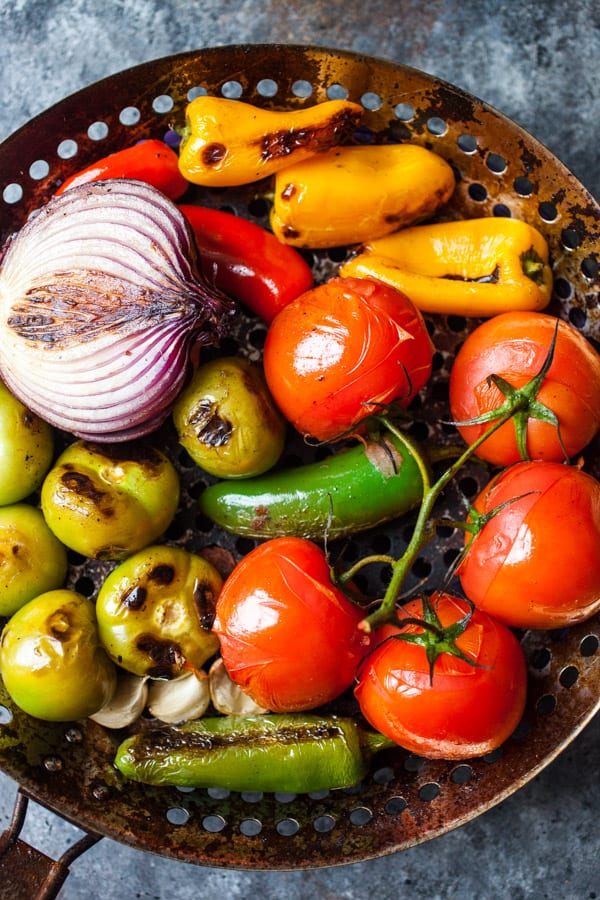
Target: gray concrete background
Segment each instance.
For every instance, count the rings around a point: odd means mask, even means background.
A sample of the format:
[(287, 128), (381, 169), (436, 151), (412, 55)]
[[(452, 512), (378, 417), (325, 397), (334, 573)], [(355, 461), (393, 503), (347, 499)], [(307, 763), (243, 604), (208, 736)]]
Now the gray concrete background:
[[(504, 112), (548, 146), (598, 198), (600, 194), (600, 168), (596, 134), (600, 120), (600, 4), (595, 0), (526, 3), (466, 0), (409, 0), (359, 2), (355, 0), (232, 2), (175, 0), (0, 0), (0, 140), (59, 99), (102, 77), (141, 62), (184, 50), (230, 43), (273, 41), (316, 44), (360, 51), (397, 60), (453, 82)], [(60, 895), (63, 900), (95, 897), (105, 900), (186, 900), (204, 896), (282, 898), (410, 898), (414, 900), (521, 900), (595, 900), (600, 897), (600, 721), (597, 716), (579, 738), (530, 784), (478, 819), (440, 838), (394, 856), (333, 869), (285, 873), (227, 871), (197, 867), (147, 855), (104, 839), (76, 863)], [(24, 838), (51, 855), (59, 855), (81, 832), (35, 804), (31, 805)], [(0, 774), (0, 831), (8, 822), (17, 786)]]

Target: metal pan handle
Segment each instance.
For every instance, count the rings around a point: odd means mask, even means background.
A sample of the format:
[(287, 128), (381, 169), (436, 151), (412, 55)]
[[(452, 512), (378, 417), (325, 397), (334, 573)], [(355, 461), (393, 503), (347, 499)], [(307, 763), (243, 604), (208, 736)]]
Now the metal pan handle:
[(39, 850), (32, 847), (19, 837), (25, 822), (29, 799), (19, 788), (10, 825), (0, 836), (0, 882), (3, 886), (3, 891), (14, 900), (55, 900), (69, 873), (71, 864), (88, 849), (101, 839), (100, 835), (86, 832), (85, 836), (68, 848), (58, 860), (52, 859)]

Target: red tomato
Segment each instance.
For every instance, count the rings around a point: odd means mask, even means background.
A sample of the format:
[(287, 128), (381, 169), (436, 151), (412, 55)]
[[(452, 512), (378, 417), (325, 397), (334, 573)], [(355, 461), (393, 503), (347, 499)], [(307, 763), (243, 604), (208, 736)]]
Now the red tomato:
[(426, 383), (431, 373), (433, 347), (421, 314), (404, 294), (375, 280), (348, 277), (331, 279), (326, 283), (304, 293), (277, 315), (268, 332), (264, 352), (264, 371), (271, 393), (286, 418), (302, 433), (323, 441), (334, 439), (394, 399), (406, 406)]
[(356, 627), (365, 615), (331, 582), (328, 563), (324, 552), (315, 544), (303, 538), (281, 537), (262, 543), (243, 558), (226, 581), (218, 599), (214, 629), (220, 640), (222, 657), (230, 677), (259, 704), (274, 712), (290, 712), (316, 708), (334, 699), (351, 685), (370, 639)]
[[(473, 665), (446, 652), (441, 653), (435, 662), (432, 680), (424, 647), (391, 637), (396, 634), (422, 632), (418, 625), (403, 626), (386, 625), (375, 634), (373, 642), (375, 648), (362, 664), (355, 692), (362, 713), (374, 728), (411, 752), (428, 758), (461, 759), (486, 754), (502, 744), (518, 725), (524, 710), (526, 694), (526, 665), (521, 646), (509, 628), (479, 610), (475, 610), (463, 634), (456, 639), (456, 646), (478, 665)], [(464, 599), (436, 593), (431, 599), (442, 626), (446, 627), (460, 620), (469, 609)], [(415, 599), (403, 608), (408, 616), (423, 618), (421, 601)]]
[(589, 617), (600, 608), (600, 482), (576, 467), (551, 462), (536, 461), (518, 463), (501, 473), (484, 488), (473, 504), (478, 514), (485, 514), (511, 500), (485, 523), (473, 539), (467, 534), (468, 551), (457, 571), (465, 594), (480, 608), (509, 625), (521, 628), (552, 629), (570, 625)]
[[(453, 420), (460, 422), (480, 415), (499, 406), (505, 398), (500, 390), (488, 380), (491, 374), (499, 375), (516, 388), (521, 388), (540, 370), (548, 352), (558, 319), (547, 314), (532, 312), (509, 312), (491, 318), (474, 330), (467, 338), (456, 357), (450, 376), (450, 405)], [(562, 438), (569, 457), (575, 455), (588, 444), (600, 427), (600, 356), (583, 336), (567, 323), (560, 321), (553, 362), (536, 398), (555, 413), (559, 420)], [(530, 417), (527, 426), (527, 445), (529, 458), (562, 461), (564, 457), (555, 426)], [(477, 452), (480, 457), (496, 465), (507, 466), (521, 459), (516, 444), (514, 422), (508, 422), (485, 441)], [(482, 424), (458, 428), (464, 439), (469, 445), (490, 426)]]

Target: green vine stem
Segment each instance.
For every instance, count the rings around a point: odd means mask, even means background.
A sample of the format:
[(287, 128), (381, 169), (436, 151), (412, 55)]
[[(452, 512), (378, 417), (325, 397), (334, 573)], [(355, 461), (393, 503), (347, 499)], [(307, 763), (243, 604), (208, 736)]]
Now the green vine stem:
[[(508, 404), (489, 428), (474, 441), (436, 481), (432, 484), (427, 466), (412, 440), (385, 416), (378, 416), (379, 421), (401, 441), (414, 458), (419, 468), (423, 483), (423, 497), (411, 539), (403, 555), (393, 562), (391, 579), (381, 603), (377, 609), (363, 619), (359, 627), (367, 633), (371, 633), (384, 624), (396, 620), (396, 603), (402, 587), (421, 550), (435, 535), (436, 528), (431, 518), (435, 503), (446, 486), (486, 440), (503, 425), (512, 418), (517, 410), (525, 407), (530, 400), (523, 396), (522, 403)], [(375, 561), (374, 557), (365, 557), (344, 574), (343, 580), (349, 580), (363, 566)]]

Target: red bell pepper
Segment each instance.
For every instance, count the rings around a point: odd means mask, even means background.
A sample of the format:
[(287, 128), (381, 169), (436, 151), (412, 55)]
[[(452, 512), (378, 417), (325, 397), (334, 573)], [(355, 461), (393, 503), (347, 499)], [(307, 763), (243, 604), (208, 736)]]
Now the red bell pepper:
[(149, 139), (104, 157), (70, 177), (58, 189), (55, 194), (61, 194), (70, 187), (95, 181), (113, 178), (125, 178), (141, 180), (154, 186), (171, 199), (178, 200), (190, 186), (179, 170), (178, 155), (175, 150), (161, 140)]
[(202, 272), (218, 288), (241, 302), (268, 324), (282, 308), (313, 285), (313, 276), (310, 266), (295, 248), (281, 244), (273, 234), (260, 226), (232, 213), (194, 205), (182, 204), (180, 208), (192, 228), (200, 255)]

